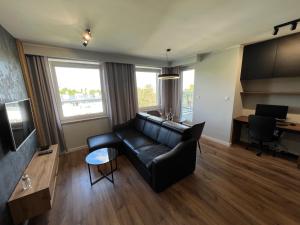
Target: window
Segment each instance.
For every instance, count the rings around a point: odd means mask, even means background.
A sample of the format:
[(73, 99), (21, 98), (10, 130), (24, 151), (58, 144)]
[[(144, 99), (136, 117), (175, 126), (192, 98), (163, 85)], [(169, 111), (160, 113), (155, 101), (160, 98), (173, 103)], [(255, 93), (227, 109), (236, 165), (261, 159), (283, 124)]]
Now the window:
[(82, 62), (78, 63), (74, 62), (51, 61), (50, 60), (52, 79), (56, 95), (56, 97), (60, 116), (63, 121), (70, 121), (74, 120), (87, 119), (100, 116), (105, 114), (105, 103), (103, 95), (99, 65), (100, 64), (94, 63)]
[(194, 83), (194, 73), (195, 73), (194, 69), (187, 69), (189, 70), (184, 70), (182, 73), (182, 103), (181, 114), (182, 119), (190, 121), (192, 121), (193, 117), (193, 103)]
[(158, 81), (157, 77), (161, 70), (160, 69), (152, 68), (147, 68), (137, 67), (136, 70), (137, 94), (138, 92), (138, 104), (140, 109), (143, 110), (157, 109), (159, 108), (158, 99), (159, 96), (158, 91)]

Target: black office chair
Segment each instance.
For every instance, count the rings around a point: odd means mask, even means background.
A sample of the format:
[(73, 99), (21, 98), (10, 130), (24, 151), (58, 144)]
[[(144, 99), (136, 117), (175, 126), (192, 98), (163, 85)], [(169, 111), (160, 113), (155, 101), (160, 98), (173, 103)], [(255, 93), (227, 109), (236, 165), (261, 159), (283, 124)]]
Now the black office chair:
[(250, 115), (248, 118), (249, 124), (249, 128), (248, 130), (249, 134), (249, 138), (254, 140), (258, 142), (259, 144), (259, 149), (256, 155), (259, 156), (262, 154), (263, 148), (263, 144), (267, 142), (271, 142), (275, 141), (277, 137), (275, 136), (274, 135), (276, 127), (276, 122), (275, 118), (254, 115)]
[(151, 110), (153, 111), (147, 111), (147, 114), (149, 114), (153, 116), (160, 117), (161, 117), (161, 113), (160, 112), (156, 110)]
[(200, 153), (202, 153), (201, 149), (200, 142), (199, 142), (205, 125), (205, 122), (201, 122), (203, 123), (196, 124), (192, 126), (192, 133), (193, 139), (194, 137), (197, 141), (197, 142), (199, 149)]

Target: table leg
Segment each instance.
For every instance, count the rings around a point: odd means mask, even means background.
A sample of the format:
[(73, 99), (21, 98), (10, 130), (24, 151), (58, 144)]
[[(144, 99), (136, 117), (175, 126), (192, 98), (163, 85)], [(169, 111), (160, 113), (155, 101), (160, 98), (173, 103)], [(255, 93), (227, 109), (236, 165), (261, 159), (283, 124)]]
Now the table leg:
[(110, 163), (111, 171), (112, 179), (112, 183), (114, 183), (114, 178), (113, 174), (114, 170), (113, 169), (113, 164), (112, 166), (113, 162), (111, 160)]
[(116, 171), (118, 169), (118, 165), (117, 161), (118, 155), (115, 160), (116, 166)]
[(91, 176), (90, 165), (88, 163), (88, 168), (90, 181), (91, 187), (93, 185)]
[(232, 144), (236, 144), (240, 142), (240, 138), (241, 134), (242, 124), (238, 121), (234, 120), (233, 123), (232, 141)]

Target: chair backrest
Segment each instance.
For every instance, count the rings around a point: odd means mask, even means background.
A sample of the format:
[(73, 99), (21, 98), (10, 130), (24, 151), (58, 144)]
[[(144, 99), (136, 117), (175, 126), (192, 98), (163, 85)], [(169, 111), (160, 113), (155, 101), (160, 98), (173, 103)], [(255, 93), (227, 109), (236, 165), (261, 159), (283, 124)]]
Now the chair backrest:
[(161, 117), (161, 113), (160, 112), (156, 110), (151, 110), (153, 111), (147, 111), (147, 114), (154, 116)]
[(201, 122), (203, 123), (196, 124), (192, 126), (192, 134), (193, 138), (194, 138), (198, 141), (200, 138), (202, 134), (205, 124), (205, 122)]
[(255, 115), (251, 115), (248, 117), (249, 125), (249, 133), (250, 137), (258, 141), (266, 142), (271, 141), (272, 141), (274, 136), (274, 132), (276, 128), (276, 122), (275, 118), (262, 116)]

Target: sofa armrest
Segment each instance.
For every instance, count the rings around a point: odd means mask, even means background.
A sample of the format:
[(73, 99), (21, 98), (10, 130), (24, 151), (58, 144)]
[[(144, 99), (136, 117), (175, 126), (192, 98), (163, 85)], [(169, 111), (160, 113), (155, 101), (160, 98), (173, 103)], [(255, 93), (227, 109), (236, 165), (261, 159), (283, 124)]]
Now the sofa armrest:
[(113, 126), (113, 132), (117, 131), (118, 130), (122, 129), (126, 127), (129, 127), (133, 125), (134, 119), (132, 119), (122, 124), (117, 125)]
[(190, 139), (186, 141), (182, 142), (177, 145), (170, 151), (153, 159), (151, 167), (152, 179), (152, 186), (154, 190), (158, 192), (163, 190), (180, 179), (190, 174), (194, 171), (196, 163), (196, 153), (197, 143), (195, 139)]

